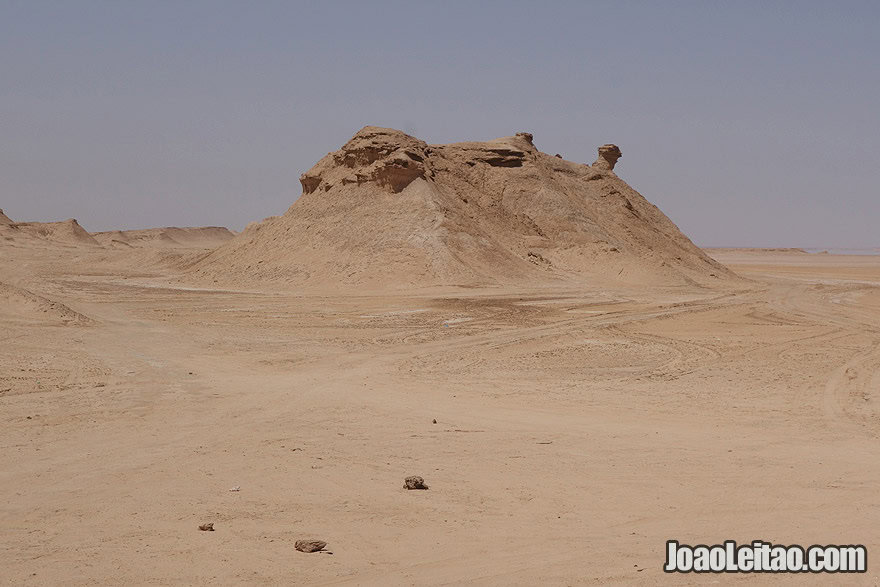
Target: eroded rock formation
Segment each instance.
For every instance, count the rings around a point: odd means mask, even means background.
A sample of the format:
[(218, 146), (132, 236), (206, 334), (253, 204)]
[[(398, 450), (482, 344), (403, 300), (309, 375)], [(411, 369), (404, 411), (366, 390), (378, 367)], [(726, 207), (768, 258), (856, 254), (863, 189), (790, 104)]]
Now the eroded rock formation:
[(434, 285), (531, 284), (546, 280), (585, 280), (593, 283), (704, 284), (732, 274), (702, 253), (658, 210), (612, 172), (621, 154), (617, 145), (603, 145), (595, 165), (578, 164), (537, 150), (532, 134), (524, 132), (490, 141), (431, 145), (397, 130), (367, 126), (353, 136), (340, 150), (328, 154), (301, 176), (302, 196), (282, 215), (256, 223), (193, 266), (193, 273), (212, 282), (251, 283), (255, 280), (303, 286), (345, 286), (378, 289)]

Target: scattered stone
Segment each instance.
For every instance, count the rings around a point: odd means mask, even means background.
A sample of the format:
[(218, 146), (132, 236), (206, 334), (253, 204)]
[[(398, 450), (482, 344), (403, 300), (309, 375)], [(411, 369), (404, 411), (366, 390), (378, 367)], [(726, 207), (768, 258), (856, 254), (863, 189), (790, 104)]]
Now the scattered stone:
[(408, 490), (427, 490), (428, 488), (423, 478), (419, 476), (408, 476), (405, 480), (404, 488)]
[(198, 529), (201, 531), (214, 531), (214, 524), (212, 523), (204, 523), (206, 524), (199, 525)]
[(240, 486), (235, 486), (231, 488), (228, 490), (231, 492), (239, 492), (240, 490)]
[(432, 422), (433, 424), (437, 424), (437, 420), (435, 419), (433, 419)]
[(317, 552), (322, 550), (326, 547), (327, 543), (325, 541), (317, 540), (297, 540), (295, 543), (295, 549), (302, 552), (309, 553)]

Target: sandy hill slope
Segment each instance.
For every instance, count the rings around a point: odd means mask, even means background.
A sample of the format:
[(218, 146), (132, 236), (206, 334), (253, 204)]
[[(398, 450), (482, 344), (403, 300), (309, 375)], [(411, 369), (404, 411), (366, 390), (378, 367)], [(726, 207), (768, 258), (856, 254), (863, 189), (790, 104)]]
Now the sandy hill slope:
[(90, 318), (72, 309), (60, 302), (51, 300), (25, 289), (6, 283), (0, 282), (0, 319), (19, 322), (24, 321), (33, 321), (56, 322), (64, 324), (92, 324), (93, 322)]
[(86, 230), (81, 227), (75, 219), (69, 219), (64, 221), (54, 222), (0, 222), (0, 237), (7, 240), (20, 241), (39, 240), (68, 245), (90, 245), (95, 246), (99, 244)]
[(14, 223), (13, 222), (8, 216), (7, 217), (1, 208), (0, 211), (0, 224), (6, 225), (10, 224)]
[(91, 234), (97, 241), (104, 245), (127, 247), (191, 248), (214, 248), (233, 238), (235, 234), (224, 227), (167, 227), (135, 230), (95, 232)]
[(736, 276), (703, 253), (661, 212), (612, 171), (621, 151), (614, 145), (600, 147), (598, 161), (592, 165), (579, 164), (540, 152), (527, 132), (490, 141), (432, 145), (392, 129), (366, 126), (339, 150), (327, 155), (301, 177), (303, 195), (282, 215), (256, 223), (194, 265), (191, 272), (202, 279), (228, 283), (268, 282), (302, 286), (358, 287), (371, 289), (439, 285), (483, 285), (568, 280), (596, 283), (636, 283), (648, 285), (711, 285)]

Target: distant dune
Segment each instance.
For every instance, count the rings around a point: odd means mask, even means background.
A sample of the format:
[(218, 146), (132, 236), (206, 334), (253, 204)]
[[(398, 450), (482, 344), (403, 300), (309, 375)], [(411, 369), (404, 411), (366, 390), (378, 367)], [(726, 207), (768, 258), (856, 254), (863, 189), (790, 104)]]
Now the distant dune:
[(13, 222), (4, 214), (0, 221), (0, 237), (7, 240), (34, 239), (69, 245), (83, 245), (98, 246), (98, 242), (73, 219), (57, 222)]
[(704, 247), (703, 250), (710, 255), (714, 253), (757, 253), (759, 254), (772, 253), (810, 254), (802, 248), (788, 247), (767, 248), (753, 247)]
[(224, 227), (167, 227), (157, 228), (119, 231), (121, 230), (97, 232), (91, 234), (100, 244), (128, 247), (198, 248), (214, 248), (233, 238), (236, 234)]

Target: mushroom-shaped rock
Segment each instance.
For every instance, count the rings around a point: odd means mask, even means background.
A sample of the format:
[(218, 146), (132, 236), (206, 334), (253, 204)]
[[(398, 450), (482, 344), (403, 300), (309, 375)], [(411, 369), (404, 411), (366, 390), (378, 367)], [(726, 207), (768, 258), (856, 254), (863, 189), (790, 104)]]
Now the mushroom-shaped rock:
[(593, 166), (594, 167), (605, 170), (613, 170), (618, 160), (622, 155), (622, 153), (618, 146), (613, 144), (606, 144), (598, 147), (598, 157)]

